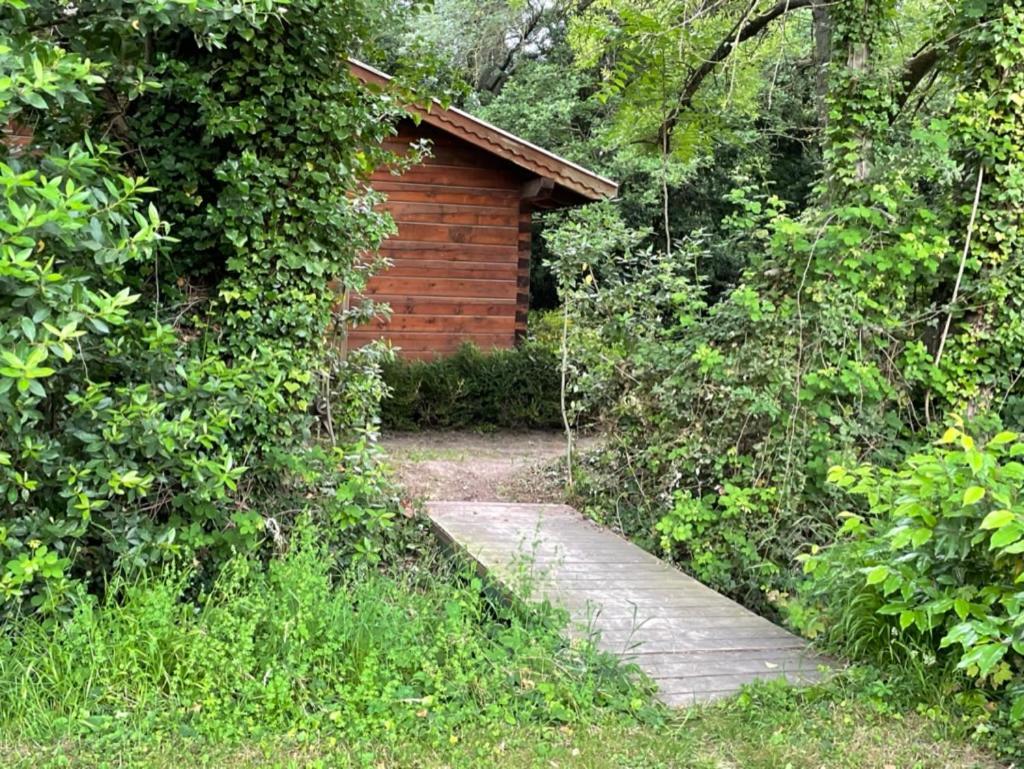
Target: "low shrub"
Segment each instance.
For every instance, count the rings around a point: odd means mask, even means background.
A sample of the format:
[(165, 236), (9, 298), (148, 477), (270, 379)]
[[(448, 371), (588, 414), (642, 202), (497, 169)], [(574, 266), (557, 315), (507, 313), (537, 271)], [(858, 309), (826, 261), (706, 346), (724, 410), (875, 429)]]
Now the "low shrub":
[(192, 573), (178, 571), (134, 579), (118, 576), (100, 601), (84, 594), (72, 617), (60, 623), (28, 619), (6, 627), (0, 637), (0, 738), (41, 743), (105, 734), (197, 737), (223, 743), (271, 734), (334, 735), (349, 744), (391, 744), (413, 738), (447, 745), (463, 726), (479, 729), (498, 724), (559, 724), (584, 721), (617, 711), (644, 711), (649, 700), (610, 658), (596, 655), (588, 644), (563, 642), (559, 630), (564, 617), (495, 602), (470, 570), (440, 575), (435, 571), (409, 570), (396, 577), (369, 570), (332, 573), (330, 558), (311, 532), (292, 551), (263, 565), (242, 556), (228, 562), (213, 585), (198, 592)]
[(382, 403), (382, 421), (385, 426), (394, 429), (491, 427), (514, 428), (552, 428), (561, 424), (559, 360), (550, 350), (536, 343), (528, 342), (514, 349), (485, 352), (467, 343), (451, 356), (427, 361), (396, 361), (385, 366), (383, 375), (391, 394)]
[(936, 674), (946, 678), (959, 699), (977, 704), (998, 703), (1002, 719), (1019, 729), (1024, 721), (1024, 490), (1024, 440), (1014, 432), (1000, 432), (982, 444), (958, 426), (950, 428), (938, 442), (910, 456), (894, 471), (864, 464), (854, 469), (832, 468), (829, 479), (861, 501), (858, 512), (846, 512), (838, 542), (802, 556), (806, 578), (798, 598), (789, 607), (790, 617), (810, 635), (819, 636), (850, 655), (895, 660), (922, 659)]

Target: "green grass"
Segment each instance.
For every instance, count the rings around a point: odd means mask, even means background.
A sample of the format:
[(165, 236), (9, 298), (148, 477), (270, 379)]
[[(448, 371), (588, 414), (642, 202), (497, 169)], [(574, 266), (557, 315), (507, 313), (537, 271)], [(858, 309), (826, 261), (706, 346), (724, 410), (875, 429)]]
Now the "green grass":
[(652, 702), (648, 682), (584, 644), (565, 642), (558, 629), (565, 617), (542, 608), (528, 610), (498, 602), (471, 571), (421, 563), (398, 573), (331, 571), (328, 554), (309, 543), (268, 564), (234, 560), (214, 585), (197, 585), (187, 571), (113, 582), (101, 602), (84, 598), (72, 616), (56, 624), (27, 620), (5, 628), (0, 638), (0, 765), (3, 769), (236, 767), (240, 769), (280, 767), (538, 767), (754, 769), (841, 767), (994, 767), (986, 753), (966, 743), (959, 722), (937, 705), (915, 716), (916, 693), (901, 690), (878, 673), (858, 668), (826, 686), (799, 692), (778, 684), (760, 685), (723, 704), (674, 713)]
[(309, 541), (266, 565), (239, 558), (227, 564), (215, 585), (198, 585), (189, 572), (172, 571), (138, 580), (115, 579), (101, 602), (84, 595), (72, 615), (57, 622), (22, 621), (0, 631), (0, 739), (43, 745), (137, 735), (160, 741), (194, 737), (218, 744), (247, 744), (290, 734), (322, 735), (347, 744), (401, 745), (409, 739), (443, 746), (459, 730), (505, 724), (579, 724), (620, 712), (654, 718), (644, 682), (586, 644), (565, 642), (560, 632), (565, 616), (545, 609), (526, 609), (497, 600), (471, 569), (419, 564), (389, 575), (372, 570), (332, 572), (330, 554)]
[(459, 730), (443, 743), (416, 741), (401, 744), (365, 743), (358, 747), (332, 736), (307, 736), (283, 733), (248, 742), (225, 745), (192, 739), (151, 739), (139, 734), (51, 744), (12, 743), (0, 748), (5, 767), (43, 769), (50, 767), (177, 769), (181, 767), (233, 767), (239, 769), (302, 767), (450, 768), (503, 767), (513, 768), (648, 769), (683, 767), (690, 769), (840, 769), (897, 767), (901, 769), (961, 769), (999, 766), (986, 752), (948, 737), (949, 724), (899, 714), (882, 700), (872, 700), (859, 685), (826, 687), (802, 694), (772, 685), (759, 687), (730, 702), (671, 715), (663, 724), (644, 724), (626, 717), (614, 716), (579, 725), (503, 725)]

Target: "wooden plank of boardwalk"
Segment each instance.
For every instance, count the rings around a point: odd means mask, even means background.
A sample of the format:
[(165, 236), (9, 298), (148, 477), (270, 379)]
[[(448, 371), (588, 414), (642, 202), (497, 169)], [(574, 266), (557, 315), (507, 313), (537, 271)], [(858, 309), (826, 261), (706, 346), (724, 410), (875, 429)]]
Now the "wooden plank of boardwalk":
[(660, 698), (669, 705), (682, 706), (730, 695), (754, 680), (784, 677), (795, 684), (819, 681), (827, 660), (809, 651), (804, 641), (709, 588), (606, 529), (601, 528), (568, 506), (477, 502), (429, 502), (426, 510), (442, 536), (456, 544), (513, 591), (567, 608), (572, 618), (570, 633), (594, 637), (599, 648), (633, 662), (658, 684)]

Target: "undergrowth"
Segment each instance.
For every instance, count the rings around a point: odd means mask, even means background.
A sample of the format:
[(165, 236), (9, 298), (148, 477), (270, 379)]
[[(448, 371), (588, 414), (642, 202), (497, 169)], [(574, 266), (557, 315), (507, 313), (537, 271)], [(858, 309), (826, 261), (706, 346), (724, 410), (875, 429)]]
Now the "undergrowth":
[(29, 619), (6, 626), (0, 639), (0, 742), (13, 739), (44, 744), (145, 734), (148, 740), (201, 739), (223, 746), (276, 734), (301, 735), (386, 746), (415, 738), (425, 744), (448, 744), (464, 728), (485, 729), (498, 724), (576, 725), (618, 712), (657, 717), (647, 695), (615, 661), (594, 652), (589, 644), (564, 642), (559, 631), (565, 617), (544, 609), (526, 609), (495, 600), (471, 571), (411, 568), (400, 576), (363, 569), (332, 573), (325, 553), (308, 541), (265, 565), (240, 557), (229, 562), (213, 586), (198, 591), (188, 569), (136, 578), (114, 577), (101, 600), (82, 595), (71, 617), (58, 623)]
[(243, 769), (294, 769), (339, 769), (351, 767), (477, 769), (484, 766), (520, 769), (721, 769), (726, 766), (747, 769), (851, 769), (892, 766), (919, 769), (994, 769), (998, 764), (983, 751), (966, 743), (964, 729), (957, 716), (937, 705), (919, 703), (926, 693), (903, 685), (886, 670), (867, 667), (847, 671), (829, 685), (797, 690), (778, 682), (765, 682), (746, 688), (739, 696), (710, 706), (670, 713), (653, 723), (603, 708), (591, 719), (552, 726), (533, 721), (474, 724), (443, 740), (425, 741), (421, 736), (370, 745), (351, 742), (342, 730), (313, 732), (298, 730), (267, 734), (242, 742), (218, 742), (194, 735), (152, 735), (126, 730), (120, 735), (87, 734), (70, 740), (32, 744), (30, 740), (0, 733), (0, 756), (11, 769), (142, 767), (149, 769), (176, 769), (180, 766)]

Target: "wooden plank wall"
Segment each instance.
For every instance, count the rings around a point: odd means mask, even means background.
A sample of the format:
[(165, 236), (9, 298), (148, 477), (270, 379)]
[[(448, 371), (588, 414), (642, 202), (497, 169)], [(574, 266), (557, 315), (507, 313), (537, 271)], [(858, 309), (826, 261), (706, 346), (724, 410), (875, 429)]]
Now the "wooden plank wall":
[(398, 177), (385, 168), (374, 174), (372, 186), (388, 195), (388, 208), (396, 222), (399, 232), (383, 244), (382, 253), (393, 265), (370, 280), (366, 293), (376, 300), (389, 303), (393, 312), (390, 321), (376, 321), (349, 331), (349, 343), (355, 346), (385, 336), (408, 357), (424, 358), (452, 352), (467, 339), (483, 349), (512, 347), (524, 329), (529, 286), (529, 214), (520, 211), (520, 196), (525, 174), (518, 169), (428, 126), (413, 126), (410, 122), (388, 146), (403, 152), (411, 141), (425, 136), (432, 141), (432, 157)]

